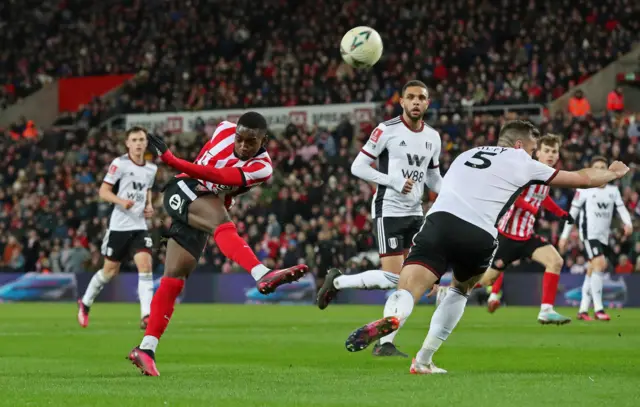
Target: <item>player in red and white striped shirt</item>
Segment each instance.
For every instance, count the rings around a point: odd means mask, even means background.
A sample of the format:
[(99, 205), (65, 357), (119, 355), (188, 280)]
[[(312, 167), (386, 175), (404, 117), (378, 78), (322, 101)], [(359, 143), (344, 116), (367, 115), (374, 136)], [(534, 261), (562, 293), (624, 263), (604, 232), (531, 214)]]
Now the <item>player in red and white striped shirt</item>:
[(164, 189), (164, 205), (167, 212), (172, 218), (172, 223), (169, 231), (164, 275), (151, 303), (151, 313), (142, 343), (130, 352), (129, 359), (146, 375), (159, 376), (155, 363), (155, 352), (159, 339), (165, 331), (173, 312), (175, 301), (185, 286), (185, 280), (195, 268), (211, 234), (222, 253), (251, 273), (255, 280), (259, 291), (264, 294), (272, 293), (280, 285), (298, 280), (308, 271), (307, 265), (298, 265), (284, 270), (270, 270), (259, 261), (247, 243), (238, 235), (235, 224), (231, 221), (227, 209), (231, 206), (233, 197), (245, 192), (269, 179), (273, 172), (270, 158), (264, 147), (267, 140), (267, 123), (263, 116), (255, 112), (248, 112), (241, 116), (236, 124), (224, 121), (218, 126), (211, 139), (203, 148), (194, 163), (175, 157), (164, 142), (158, 136), (148, 135), (149, 144), (166, 164), (182, 172)]
[[(484, 275), (481, 282), (484, 286), (493, 283), (492, 291), (488, 303), (489, 311), (494, 312), (500, 305), (499, 295), (502, 284), (503, 275), (502, 271), (514, 261), (529, 258), (542, 264), (545, 268), (543, 279), (541, 310), (538, 316), (538, 322), (546, 324), (551, 323), (560, 324), (569, 323), (571, 319), (558, 314), (553, 308), (557, 292), (559, 277), (563, 263), (563, 259), (554, 247), (544, 238), (534, 233), (535, 221), (541, 207), (559, 217), (565, 220), (570, 220), (569, 214), (558, 206), (549, 195), (549, 186), (533, 184), (529, 186), (523, 191), (500, 219), (497, 226), (499, 233), (498, 240), (499, 244), (492, 267)], [(545, 135), (539, 139), (539, 148), (536, 152), (538, 160), (554, 168), (559, 158), (560, 137), (555, 135)]]

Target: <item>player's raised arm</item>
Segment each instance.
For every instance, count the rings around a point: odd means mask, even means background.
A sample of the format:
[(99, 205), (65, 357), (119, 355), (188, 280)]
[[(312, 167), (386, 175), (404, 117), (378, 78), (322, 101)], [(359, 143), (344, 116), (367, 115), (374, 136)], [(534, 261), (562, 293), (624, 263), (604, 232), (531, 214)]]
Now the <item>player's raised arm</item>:
[(394, 178), (388, 174), (383, 173), (371, 167), (371, 165), (386, 148), (387, 138), (385, 134), (386, 125), (382, 124), (374, 129), (368, 141), (354, 160), (351, 167), (351, 171), (353, 175), (366, 181), (390, 187), (398, 192), (402, 192), (404, 186), (406, 181), (404, 178)]
[(119, 181), (122, 176), (122, 172), (120, 159), (116, 157), (112, 162), (107, 173), (104, 178), (99, 191), (99, 197), (103, 200), (120, 206), (127, 210), (134, 205), (134, 202), (130, 200), (125, 200), (117, 196), (113, 191), (113, 186)]
[(148, 136), (149, 146), (156, 150), (162, 161), (177, 170), (185, 173), (193, 178), (229, 186), (246, 186), (247, 182), (245, 175), (241, 168), (237, 167), (214, 168), (210, 166), (205, 166), (192, 163), (174, 156), (166, 144), (160, 137), (150, 134)]
[(625, 164), (619, 161), (615, 161), (606, 169), (600, 169), (591, 167), (582, 169), (577, 171), (559, 171), (555, 177), (549, 181), (550, 185), (559, 187), (580, 188), (589, 188), (602, 186), (614, 180), (622, 178), (630, 169)]

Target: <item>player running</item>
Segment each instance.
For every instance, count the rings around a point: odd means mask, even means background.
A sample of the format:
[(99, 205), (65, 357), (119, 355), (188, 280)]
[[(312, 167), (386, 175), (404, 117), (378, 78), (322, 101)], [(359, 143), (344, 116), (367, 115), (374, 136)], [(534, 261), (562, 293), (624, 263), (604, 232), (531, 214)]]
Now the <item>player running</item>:
[(252, 250), (240, 236), (227, 211), (233, 198), (268, 180), (272, 174), (271, 160), (264, 146), (267, 141), (267, 123), (263, 116), (255, 112), (247, 112), (240, 117), (237, 124), (224, 121), (216, 129), (211, 139), (203, 148), (193, 164), (174, 156), (165, 143), (158, 136), (148, 135), (149, 145), (165, 163), (183, 173), (175, 177), (164, 189), (164, 208), (172, 218), (167, 247), (164, 276), (153, 298), (148, 326), (141, 344), (130, 352), (128, 358), (146, 375), (159, 376), (155, 363), (155, 353), (158, 342), (168, 325), (174, 310), (174, 305), (185, 284), (185, 280), (194, 269), (209, 238), (212, 234), (218, 247), (224, 255), (249, 271), (256, 281), (258, 290), (264, 294), (272, 293), (279, 285), (298, 280), (308, 271), (307, 265), (298, 265), (284, 270), (271, 270), (259, 262)]
[[(493, 312), (500, 306), (499, 293), (503, 276), (502, 272), (515, 260), (530, 259), (543, 265), (545, 269), (543, 277), (541, 307), (538, 316), (538, 321), (543, 324), (565, 324), (571, 322), (570, 318), (561, 315), (555, 311), (553, 306), (555, 301), (563, 259), (551, 243), (534, 233), (534, 229), (536, 217), (541, 207), (559, 217), (571, 223), (573, 222), (568, 213), (560, 208), (549, 195), (549, 185), (533, 184), (525, 189), (506, 213), (500, 220), (497, 226), (498, 234), (498, 249), (495, 255), (492, 267), (485, 273), (481, 280), (481, 284), (485, 286), (493, 284), (492, 291), (488, 303), (489, 312)], [(560, 136), (549, 134), (539, 138), (539, 147), (536, 151), (537, 160), (553, 168), (559, 159), (559, 150), (561, 143)]]
[(497, 247), (497, 221), (507, 211), (523, 189), (532, 183), (566, 187), (596, 187), (623, 176), (630, 170), (622, 162), (615, 162), (607, 169), (590, 168), (574, 172), (559, 171), (530, 157), (537, 145), (538, 130), (529, 122), (511, 121), (500, 130), (498, 146), (473, 148), (459, 155), (454, 161), (444, 178), (439, 196), (428, 213), (403, 266), (397, 291), (389, 297), (384, 309), (384, 317), (355, 330), (345, 342), (348, 351), (360, 351), (379, 338), (397, 330), (401, 322), (409, 317), (416, 301), (437, 282), (449, 265), (453, 269), (453, 278), (447, 294), (432, 316), (429, 332), (410, 369), (411, 374), (447, 373), (434, 365), (432, 357), (449, 335), (462, 317), (469, 292), (491, 264)]
[(153, 293), (152, 258), (151, 253), (153, 242), (148, 232), (145, 218), (149, 218), (153, 215), (152, 196), (152, 188), (157, 170), (157, 165), (145, 161), (144, 156), (147, 145), (147, 133), (143, 128), (133, 127), (126, 132), (126, 145), (129, 153), (112, 160), (99, 191), (100, 198), (115, 205), (111, 215), (108, 229), (104, 237), (101, 251), (104, 258), (103, 268), (94, 274), (82, 298), (78, 300), (78, 322), (82, 328), (89, 325), (89, 312), (96, 298), (108, 282), (119, 273), (122, 261), (131, 255), (138, 270), (138, 294), (141, 312), (141, 329), (146, 329)]
[[(595, 320), (609, 321), (610, 317), (604, 310), (602, 296), (604, 277), (604, 271), (608, 269), (607, 257), (612, 253), (608, 243), (614, 209), (617, 211), (624, 225), (624, 236), (629, 236), (633, 231), (631, 216), (625, 206), (617, 187), (612, 185), (604, 185), (599, 187), (577, 190), (569, 213), (578, 220), (579, 237), (584, 246), (585, 254), (589, 262), (582, 290), (582, 297), (577, 319), (588, 321), (592, 320), (588, 312), (593, 299)], [(559, 243), (560, 252), (566, 252), (567, 241), (573, 226), (567, 223), (564, 228)], [(608, 165), (605, 157), (594, 157), (591, 162), (591, 167), (595, 169), (603, 169)]]
[[(379, 124), (373, 131), (368, 141), (354, 161), (351, 168), (352, 174), (366, 181), (376, 183), (378, 187), (372, 201), (372, 215), (377, 237), (382, 270), (371, 270), (353, 275), (342, 275), (338, 269), (330, 269), (318, 294), (317, 302), (320, 309), (326, 308), (339, 290), (347, 288), (370, 289), (391, 289), (397, 286), (400, 271), (413, 237), (418, 231), (424, 219), (422, 200), (425, 184), (434, 192), (439, 193), (442, 178), (438, 167), (441, 144), (439, 132), (424, 124), (423, 118), (429, 104), (428, 87), (421, 81), (411, 80), (403, 86), (401, 104), (403, 111), (401, 116)], [(397, 331), (379, 341), (372, 351), (375, 356), (408, 356), (397, 349), (393, 343)], [(377, 164), (377, 170), (370, 166), (375, 160)]]

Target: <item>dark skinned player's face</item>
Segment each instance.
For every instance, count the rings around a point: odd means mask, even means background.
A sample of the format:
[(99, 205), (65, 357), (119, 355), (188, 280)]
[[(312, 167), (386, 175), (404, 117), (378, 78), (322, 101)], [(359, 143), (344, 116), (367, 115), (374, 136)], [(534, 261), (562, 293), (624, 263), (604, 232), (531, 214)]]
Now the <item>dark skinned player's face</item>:
[(266, 139), (266, 132), (253, 129), (249, 129), (245, 127), (239, 126), (236, 129), (236, 133), (234, 145), (234, 152), (237, 157), (244, 161), (245, 161), (255, 156), (263, 145)]

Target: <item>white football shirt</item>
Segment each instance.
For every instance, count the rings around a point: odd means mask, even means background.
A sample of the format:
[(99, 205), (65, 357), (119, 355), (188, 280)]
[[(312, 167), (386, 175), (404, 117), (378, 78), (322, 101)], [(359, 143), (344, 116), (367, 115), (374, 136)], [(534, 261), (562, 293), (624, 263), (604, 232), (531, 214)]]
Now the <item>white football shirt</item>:
[[(578, 189), (573, 199), (570, 214), (577, 220), (579, 236), (582, 241), (597, 240), (603, 244), (608, 246), (608, 243), (614, 211), (618, 211), (624, 223), (630, 225), (631, 221), (629, 213), (624, 204), (618, 188), (612, 185), (607, 185), (603, 188), (598, 188)], [(566, 225), (561, 238), (567, 238), (571, 230), (571, 225)]]
[[(422, 199), (428, 169), (438, 168), (441, 148), (441, 141), (439, 133), (427, 125), (423, 125), (421, 129), (416, 131), (409, 129), (401, 116), (380, 124), (375, 128), (366, 144), (361, 150), (364, 154), (377, 161), (377, 170), (384, 174), (388, 174), (393, 181), (395, 188), (379, 184), (372, 200), (372, 218), (389, 217), (423, 216)], [(414, 179), (414, 184), (412, 190), (408, 195), (400, 192), (407, 178)]]
[(116, 204), (110, 217), (109, 230), (118, 231), (147, 230), (147, 224), (143, 214), (146, 203), (147, 191), (153, 186), (157, 170), (157, 165), (147, 162), (143, 165), (139, 165), (132, 161), (127, 154), (113, 160), (109, 167), (108, 173), (105, 176), (103, 182), (113, 185), (117, 185), (117, 196), (123, 199), (134, 201), (134, 206), (127, 210)]
[(447, 212), (487, 231), (495, 238), (497, 234), (496, 224), (498, 220), (508, 209), (525, 187), (535, 183), (549, 183), (558, 171), (531, 158), (524, 150), (519, 149), (491, 146), (472, 148), (459, 155), (453, 162), (443, 179), (440, 193), (428, 213)]

